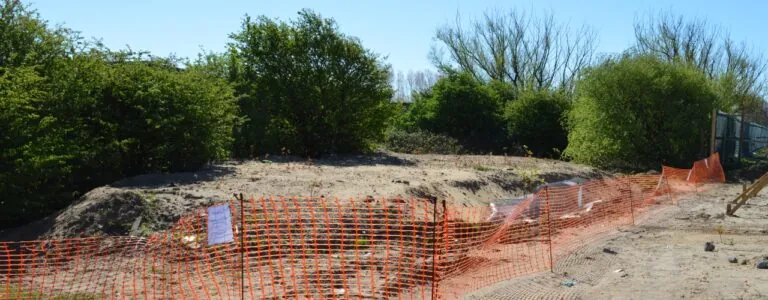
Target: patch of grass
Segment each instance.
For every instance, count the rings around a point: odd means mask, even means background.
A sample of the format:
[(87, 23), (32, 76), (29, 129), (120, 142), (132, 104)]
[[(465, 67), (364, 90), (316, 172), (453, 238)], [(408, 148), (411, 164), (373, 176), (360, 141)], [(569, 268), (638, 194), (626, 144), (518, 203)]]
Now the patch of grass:
[(541, 176), (541, 171), (537, 168), (532, 168), (530, 169), (524, 169), (519, 172), (519, 176), (521, 176), (525, 191), (529, 191), (542, 184), (547, 183)]
[(146, 223), (142, 223), (139, 227), (138, 234), (140, 236), (146, 237), (151, 235), (153, 232), (153, 231)]
[(83, 292), (81, 292), (53, 295), (48, 295), (16, 286), (11, 286), (9, 289), (5, 288), (0, 288), (0, 296), (3, 296), (2, 299), (9, 300), (34, 299), (64, 300), (93, 300), (100, 299), (95, 294)]
[(473, 168), (478, 171), (484, 172), (488, 171), (492, 171), (493, 169), (489, 167), (482, 165), (475, 165)]

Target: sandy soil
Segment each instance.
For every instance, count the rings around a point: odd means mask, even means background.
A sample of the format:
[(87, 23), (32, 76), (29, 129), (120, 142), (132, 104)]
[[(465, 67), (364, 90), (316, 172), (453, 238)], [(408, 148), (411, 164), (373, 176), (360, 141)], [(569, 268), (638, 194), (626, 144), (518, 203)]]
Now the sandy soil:
[[(648, 214), (638, 221), (639, 226), (622, 228), (613, 235), (583, 247), (571, 255), (556, 262), (554, 272), (507, 281), (484, 289), (466, 297), (468, 299), (768, 299), (768, 270), (756, 269), (756, 260), (768, 255), (768, 195), (764, 192), (739, 210), (736, 217), (724, 217), (725, 203), (740, 193), (741, 185), (718, 185), (698, 194), (685, 196), (677, 205), (669, 206)], [(705, 242), (713, 242), (716, 249), (712, 252), (704, 252)], [(576, 284), (570, 288), (562, 284), (571, 279)], [(603, 253), (604, 248), (614, 249), (618, 254)], [(729, 263), (728, 257), (737, 257), (738, 263)]]
[(539, 179), (545, 183), (572, 178), (576, 176), (589, 179), (611, 175), (589, 167), (558, 161), (519, 157), (495, 156), (412, 155), (385, 153), (370, 156), (344, 156), (312, 161), (279, 157), (268, 157), (260, 161), (235, 161), (214, 165), (195, 173), (151, 174), (131, 178), (92, 190), (68, 208), (53, 216), (26, 226), (0, 232), (0, 240), (10, 241), (100, 235), (145, 235), (168, 228), (181, 217), (196, 209), (231, 200), (234, 193), (241, 193), (247, 197), (276, 196), (290, 196), (305, 197), (320, 196), (345, 198), (388, 197), (445, 199), (467, 207), (486, 204), (497, 199), (522, 195), (538, 183), (531, 183), (531, 179)]

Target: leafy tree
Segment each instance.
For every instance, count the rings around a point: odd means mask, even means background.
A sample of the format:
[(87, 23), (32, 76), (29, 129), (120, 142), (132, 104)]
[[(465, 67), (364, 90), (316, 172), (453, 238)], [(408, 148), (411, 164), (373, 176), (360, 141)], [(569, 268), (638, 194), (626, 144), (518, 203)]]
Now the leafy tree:
[(149, 172), (170, 172), (195, 170), (210, 161), (228, 158), (232, 140), (232, 130), (237, 112), (232, 90), (225, 80), (211, 78), (200, 72), (177, 70), (173, 67), (158, 66), (142, 61), (126, 60), (113, 63), (110, 69), (110, 81), (104, 90), (100, 101), (103, 129), (97, 134), (116, 145), (122, 164), (121, 174), (129, 176)]
[(69, 49), (82, 42), (78, 39), (73, 39), (74, 35), (71, 30), (61, 27), (49, 27), (45, 21), (41, 19), (36, 11), (16, 0), (3, 0), (0, 4), (0, 67), (7, 68), (34, 66), (35, 71), (42, 73), (52, 69), (54, 63), (61, 57), (71, 52)]
[(250, 155), (257, 153), (284, 151), (302, 155), (316, 156), (331, 152), (341, 153), (365, 151), (371, 148), (374, 142), (382, 139), (391, 117), (397, 108), (390, 103), (393, 91), (389, 84), (390, 69), (380, 61), (379, 57), (363, 47), (358, 40), (340, 33), (335, 22), (308, 10), (301, 10), (297, 20), (288, 23), (275, 21), (263, 16), (255, 19), (247, 17), (240, 32), (231, 35), (241, 69), (238, 90), (240, 94), (240, 107), (247, 120), (238, 130), (237, 155)]
[(206, 162), (229, 157), (232, 140), (232, 131), (237, 118), (237, 109), (232, 89), (226, 81), (200, 69), (177, 69), (178, 59), (147, 56), (143, 53), (113, 52), (83, 41), (66, 28), (48, 26), (35, 12), (15, 1), (2, 1), (0, 7), (0, 164), (0, 226), (11, 226), (49, 214), (65, 206), (76, 197), (92, 188), (129, 176), (150, 172), (181, 171), (193, 170)]
[(412, 130), (416, 128), (446, 135), (455, 138), (467, 149), (473, 151), (483, 151), (499, 149), (503, 148), (503, 129), (501, 123), (501, 102), (495, 98), (492, 90), (482, 83), (476, 80), (469, 73), (451, 73), (440, 79), (433, 87), (429, 93), (416, 99), (410, 108), (409, 113), (404, 122), (406, 128)]
[(675, 165), (686, 165), (698, 158), (701, 147), (700, 129), (709, 127), (709, 116), (717, 99), (710, 82), (702, 72), (685, 64), (665, 62), (653, 56), (626, 56), (607, 60), (592, 68), (587, 69), (582, 80), (577, 85), (577, 98), (569, 115), (570, 132), (568, 137), (569, 143), (564, 153), (576, 161), (604, 167), (639, 169), (646, 168), (657, 168), (660, 163)]
[(50, 94), (41, 88), (44, 84), (44, 78), (40, 77), (31, 66), (17, 68), (0, 68), (0, 120), (0, 209), (3, 213), (0, 217), (0, 227), (18, 219), (23, 219), (50, 212), (53, 207), (60, 206), (71, 197), (66, 190), (72, 171), (69, 161), (74, 157), (71, 150), (72, 144), (67, 138), (66, 129), (58, 126), (55, 117), (43, 114), (40, 105), (46, 101)]
[(59, 60), (68, 53), (73, 40), (68, 30), (61, 28), (51, 28), (39, 18), (36, 12), (17, 1), (0, 1), (0, 211), (4, 211), (0, 218), (0, 227), (18, 219), (27, 218), (51, 211), (50, 205), (61, 205), (70, 195), (66, 188), (73, 170), (69, 163), (73, 156), (73, 143), (68, 137), (68, 130), (57, 123), (56, 117), (48, 113), (45, 107), (51, 100), (53, 86), (46, 75), (56, 68)]
[(519, 98), (507, 105), (504, 116), (511, 141), (519, 146), (527, 146), (536, 156), (557, 157), (567, 145), (567, 130), (565, 126), (565, 120), (570, 104), (566, 95), (562, 93), (545, 90), (525, 91), (520, 94)]

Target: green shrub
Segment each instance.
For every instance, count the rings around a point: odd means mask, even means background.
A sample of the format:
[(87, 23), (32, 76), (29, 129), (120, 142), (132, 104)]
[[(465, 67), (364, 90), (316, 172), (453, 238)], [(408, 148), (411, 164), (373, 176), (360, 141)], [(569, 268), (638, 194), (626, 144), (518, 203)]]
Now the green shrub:
[(538, 91), (523, 91), (516, 100), (508, 103), (504, 115), (510, 140), (519, 147), (527, 146), (534, 155), (544, 157), (558, 157), (559, 153), (567, 146), (567, 130), (565, 126), (566, 116), (570, 104), (565, 94), (544, 90)]
[(659, 164), (686, 165), (699, 158), (702, 142), (706, 142), (705, 134), (710, 126), (709, 117), (717, 98), (708, 79), (699, 71), (683, 64), (664, 62), (656, 58), (645, 56), (626, 56), (609, 60), (587, 70), (577, 85), (577, 98), (569, 115), (570, 132), (568, 137), (569, 143), (565, 154), (576, 161), (602, 167), (637, 169), (658, 168)]
[(456, 139), (444, 135), (436, 134), (431, 132), (419, 130), (414, 132), (408, 132), (401, 130), (395, 130), (386, 138), (386, 148), (391, 151), (402, 153), (417, 154), (459, 154), (464, 151)]
[(482, 152), (491, 151), (503, 148), (504, 138), (504, 132), (501, 120), (501, 102), (495, 95), (491, 88), (476, 80), (471, 75), (464, 73), (452, 73), (441, 78), (432, 88), (429, 93), (416, 98), (409, 110), (408, 114), (401, 123), (405, 124), (406, 129), (415, 128), (449, 136), (457, 140), (465, 149), (475, 152)]
[(63, 27), (51, 28), (33, 11), (16, 1), (0, 2), (0, 23), (5, 24), (0, 32), (0, 98), (0, 212), (0, 227), (15, 226), (49, 214), (64, 207), (77, 197), (92, 188), (129, 176), (151, 172), (191, 171), (210, 161), (227, 158), (232, 141), (232, 129), (237, 122), (237, 109), (232, 90), (227, 82), (196, 70), (183, 70), (176, 68), (176, 61), (146, 56), (142, 53), (113, 52), (85, 43)]
[(237, 70), (243, 69), (236, 79), (240, 108), (246, 120), (237, 130), (236, 155), (243, 156), (286, 151), (299, 155), (316, 156), (328, 153), (364, 152), (372, 149), (376, 142), (383, 140), (391, 118), (397, 109), (390, 101), (393, 92), (389, 82), (390, 69), (377, 55), (364, 48), (358, 40), (347, 36), (340, 32), (336, 23), (308, 10), (301, 10), (298, 19), (291, 22), (278, 22), (263, 16), (255, 19), (246, 17), (241, 31), (232, 35), (234, 53), (231, 54), (238, 65)]
[(111, 69), (110, 80), (102, 95), (101, 104), (102, 130), (94, 134), (108, 142), (102, 145), (115, 152), (122, 167), (122, 175), (128, 176), (150, 172), (171, 172), (195, 170), (208, 162), (228, 158), (232, 140), (232, 129), (237, 113), (233, 92), (226, 82), (213, 80), (196, 72), (186, 72), (131, 60), (115, 64)]

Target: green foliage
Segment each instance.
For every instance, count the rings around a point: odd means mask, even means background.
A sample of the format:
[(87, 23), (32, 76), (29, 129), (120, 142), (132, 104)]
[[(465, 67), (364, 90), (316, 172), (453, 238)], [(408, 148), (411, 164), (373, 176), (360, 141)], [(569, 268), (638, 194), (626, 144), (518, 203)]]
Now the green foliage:
[(492, 90), (466, 73), (452, 73), (440, 79), (428, 94), (416, 98), (403, 122), (405, 129), (417, 128), (449, 136), (458, 140), (464, 148), (474, 151), (482, 151), (496, 149), (500, 149), (503, 142), (503, 129), (501, 125), (501, 103), (494, 95)]
[(523, 186), (523, 190), (528, 191), (534, 191), (535, 188), (542, 184), (547, 183), (541, 175), (542, 171), (538, 168), (534, 167), (535, 168), (525, 169), (518, 171), (518, 175), (522, 178), (521, 179)]
[(533, 153), (538, 156), (557, 157), (558, 153), (567, 146), (567, 131), (565, 125), (565, 120), (570, 104), (566, 96), (562, 93), (545, 90), (530, 90), (521, 92), (518, 98), (507, 105), (504, 116), (510, 138), (514, 143), (521, 147), (525, 145)]
[(90, 293), (84, 292), (66, 293), (54, 295), (47, 295), (40, 292), (31, 290), (13, 285), (9, 285), (3, 288), (3, 295), (5, 300), (38, 299), (65, 300), (92, 300), (99, 299), (98, 295)]
[(295, 154), (314, 156), (330, 152), (341, 153), (366, 151), (371, 149), (375, 141), (382, 140), (390, 120), (397, 108), (389, 102), (393, 92), (389, 84), (389, 68), (380, 61), (378, 56), (363, 48), (359, 41), (340, 33), (336, 24), (332, 19), (324, 19), (319, 15), (304, 9), (299, 14), (299, 18), (291, 23), (277, 22), (265, 17), (260, 17), (254, 20), (249, 17), (243, 22), (242, 30), (232, 35), (233, 43), (231, 47), (236, 50), (241, 72), (237, 81), (240, 94), (239, 106), (247, 119), (237, 131), (236, 153), (241, 156), (275, 152), (285, 149)]
[(72, 159), (71, 142), (66, 139), (66, 129), (59, 127), (54, 116), (44, 115), (40, 107), (49, 96), (48, 92), (40, 89), (44, 79), (34, 72), (32, 68), (25, 67), (14, 69), (0, 68), (3, 74), (0, 78), (0, 138), (0, 206), (4, 212), (0, 218), (0, 223), (32, 213), (48, 210), (48, 202), (67, 197), (67, 192), (61, 189), (67, 185), (68, 178), (72, 173), (72, 167), (67, 163)]
[(51, 29), (32, 12), (14, 1), (5, 1), (0, 8), (3, 13), (0, 20), (0, 100), (0, 209), (4, 212), (0, 218), (0, 226), (15, 225), (56, 211), (87, 190), (129, 176), (150, 172), (183, 171), (193, 170), (210, 161), (227, 158), (233, 141), (232, 131), (237, 119), (237, 109), (232, 89), (226, 81), (197, 69), (183, 70), (176, 68), (177, 61), (173, 58), (146, 57), (144, 53), (112, 52), (88, 45), (62, 28)]
[(68, 163), (74, 157), (68, 131), (58, 123), (56, 116), (49, 114), (46, 105), (50, 103), (55, 91), (46, 75), (56, 69), (59, 58), (67, 53), (68, 41), (67, 30), (49, 29), (44, 22), (38, 19), (36, 13), (16, 1), (0, 2), (0, 211), (4, 212), (0, 217), (0, 224), (48, 209), (47, 204), (61, 204), (60, 198), (71, 197), (65, 189), (73, 169)]
[(227, 158), (232, 141), (232, 128), (237, 112), (232, 90), (225, 81), (212, 79), (201, 73), (180, 71), (175, 69), (158, 67), (138, 61), (128, 60), (112, 64), (109, 80), (100, 100), (102, 129), (93, 133), (97, 138), (108, 142), (102, 145), (120, 159), (123, 175), (134, 175), (149, 172), (167, 172), (195, 170), (207, 162)]
[(386, 148), (394, 152), (414, 154), (459, 154), (464, 151), (456, 139), (443, 135), (433, 133), (428, 131), (418, 130), (411, 132), (400, 130), (395, 130), (389, 134), (386, 140)]
[(607, 60), (595, 67), (588, 69), (577, 86), (577, 98), (569, 115), (570, 133), (568, 137), (569, 143), (565, 154), (576, 161), (602, 167), (627, 168), (656, 168), (661, 163), (676, 165), (681, 164), (686, 165), (698, 158), (701, 147), (702, 128), (709, 128), (708, 116), (711, 112), (717, 97), (706, 77), (699, 71), (682, 64), (665, 62), (649, 56), (625, 57)]
[(69, 53), (71, 47), (79, 44), (80, 40), (72, 38), (72, 31), (62, 27), (53, 28), (49, 27), (46, 22), (40, 19), (36, 11), (24, 5), (19, 1), (0, 1), (0, 67), (7, 68), (34, 66), (35, 70), (43, 73), (51, 69), (58, 58)]

